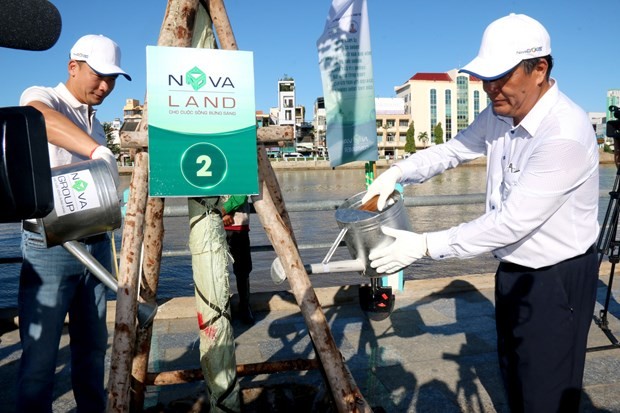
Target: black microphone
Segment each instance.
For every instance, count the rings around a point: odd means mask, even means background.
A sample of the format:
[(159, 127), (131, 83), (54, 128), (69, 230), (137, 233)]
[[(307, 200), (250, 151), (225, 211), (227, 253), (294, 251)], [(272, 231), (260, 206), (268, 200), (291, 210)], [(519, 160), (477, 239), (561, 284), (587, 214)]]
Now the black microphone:
[(49, 49), (55, 44), (60, 35), (62, 25), (60, 13), (55, 6), (46, 0), (0, 0), (0, 47), (27, 50), (40, 51)]

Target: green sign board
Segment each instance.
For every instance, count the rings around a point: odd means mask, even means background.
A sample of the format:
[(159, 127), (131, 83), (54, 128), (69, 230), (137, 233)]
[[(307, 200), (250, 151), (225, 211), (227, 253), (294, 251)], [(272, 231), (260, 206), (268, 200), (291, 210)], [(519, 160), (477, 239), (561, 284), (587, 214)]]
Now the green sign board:
[(163, 197), (192, 197), (234, 194), (258, 194), (258, 183), (253, 62), (252, 52), (208, 49), (147, 46), (147, 93), (149, 133), (149, 195)]

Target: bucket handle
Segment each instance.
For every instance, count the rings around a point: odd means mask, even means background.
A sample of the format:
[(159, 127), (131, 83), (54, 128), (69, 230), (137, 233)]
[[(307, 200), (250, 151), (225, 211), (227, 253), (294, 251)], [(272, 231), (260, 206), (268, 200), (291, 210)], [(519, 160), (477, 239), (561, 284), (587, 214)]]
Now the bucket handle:
[(330, 248), (325, 257), (321, 263), (321, 264), (326, 265), (329, 261), (333, 255), (336, 249), (339, 245), (340, 243), (343, 239), (348, 230), (348, 228), (343, 228), (340, 232), (338, 236), (331, 247)]

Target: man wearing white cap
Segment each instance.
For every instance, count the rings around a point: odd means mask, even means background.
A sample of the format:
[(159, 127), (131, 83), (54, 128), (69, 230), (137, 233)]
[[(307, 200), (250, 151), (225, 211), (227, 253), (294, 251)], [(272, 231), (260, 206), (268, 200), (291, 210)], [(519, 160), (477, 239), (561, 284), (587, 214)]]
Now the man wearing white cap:
[[(53, 388), (57, 354), (65, 318), (69, 313), (72, 385), (78, 412), (105, 412), (106, 398), (104, 387), (104, 363), (107, 341), (105, 286), (61, 246), (45, 249), (44, 240), (36, 223), (24, 221), (22, 237), (23, 264), (21, 269), (18, 302), (20, 337), (23, 349), (18, 376), (17, 412), (52, 412)], [(118, 187), (119, 178), (115, 156), (106, 146), (106, 137), (102, 126), (95, 116), (94, 106), (101, 104), (112, 91), (119, 74), (131, 81), (128, 74), (120, 68), (121, 53), (117, 44), (103, 35), (86, 35), (79, 39), (71, 50), (68, 65), (68, 81), (53, 88), (36, 86), (26, 89), (21, 96), (20, 104), (34, 107), (42, 113), (45, 119), (51, 167), (56, 167), (90, 159), (104, 159)], [(111, 272), (111, 247), (108, 235), (104, 234), (80, 240), (88, 251)]]
[(469, 126), (448, 142), (418, 152), (385, 171), (369, 188), (364, 201), (378, 194), (380, 210), (397, 182), (405, 184), (420, 183), (448, 169), (482, 156), (487, 156), (486, 212), (477, 219), (446, 230), (421, 234), (385, 228), (383, 232), (395, 238), (393, 245), (370, 252), (371, 265), (381, 273), (393, 273), (425, 256), (438, 260), (448, 258), (467, 258), (491, 252), (500, 263), (496, 275), (496, 319), (499, 361), (511, 412), (576, 412), (579, 406), (588, 332), (594, 308), (598, 271), (595, 243), (598, 235), (598, 151), (595, 136), (586, 113), (558, 90), (558, 82), (549, 77), (553, 62), (549, 34), (539, 22), (525, 15), (512, 14), (492, 22), (485, 30), (478, 56), (460, 71), (481, 79), (491, 104)]

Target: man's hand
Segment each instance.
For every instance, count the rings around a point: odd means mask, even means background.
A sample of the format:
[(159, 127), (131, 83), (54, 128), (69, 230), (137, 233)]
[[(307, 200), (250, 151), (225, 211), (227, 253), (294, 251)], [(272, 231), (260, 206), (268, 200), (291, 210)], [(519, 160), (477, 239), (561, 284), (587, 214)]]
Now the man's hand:
[(222, 218), (224, 226), (229, 226), (234, 224), (234, 220), (233, 216), (229, 214), (226, 214), (222, 216)]
[(120, 185), (120, 181), (118, 167), (115, 156), (110, 149), (105, 146), (101, 145), (93, 150), (90, 156), (91, 159), (101, 159), (105, 161), (107, 165), (114, 180), (115, 185), (118, 190)]
[(396, 185), (402, 176), (402, 171), (398, 166), (393, 166), (387, 170), (376, 178), (369, 187), (361, 202), (362, 205), (371, 199), (374, 195), (379, 195), (377, 206), (378, 211), (383, 210), (387, 200), (394, 190)]
[(396, 238), (394, 242), (384, 247), (372, 250), (369, 255), (371, 262), (371, 267), (376, 269), (377, 273), (394, 273), (418, 260), (427, 254), (427, 247), (426, 234), (418, 234), (413, 232), (395, 229), (382, 225), (381, 229), (385, 235)]

